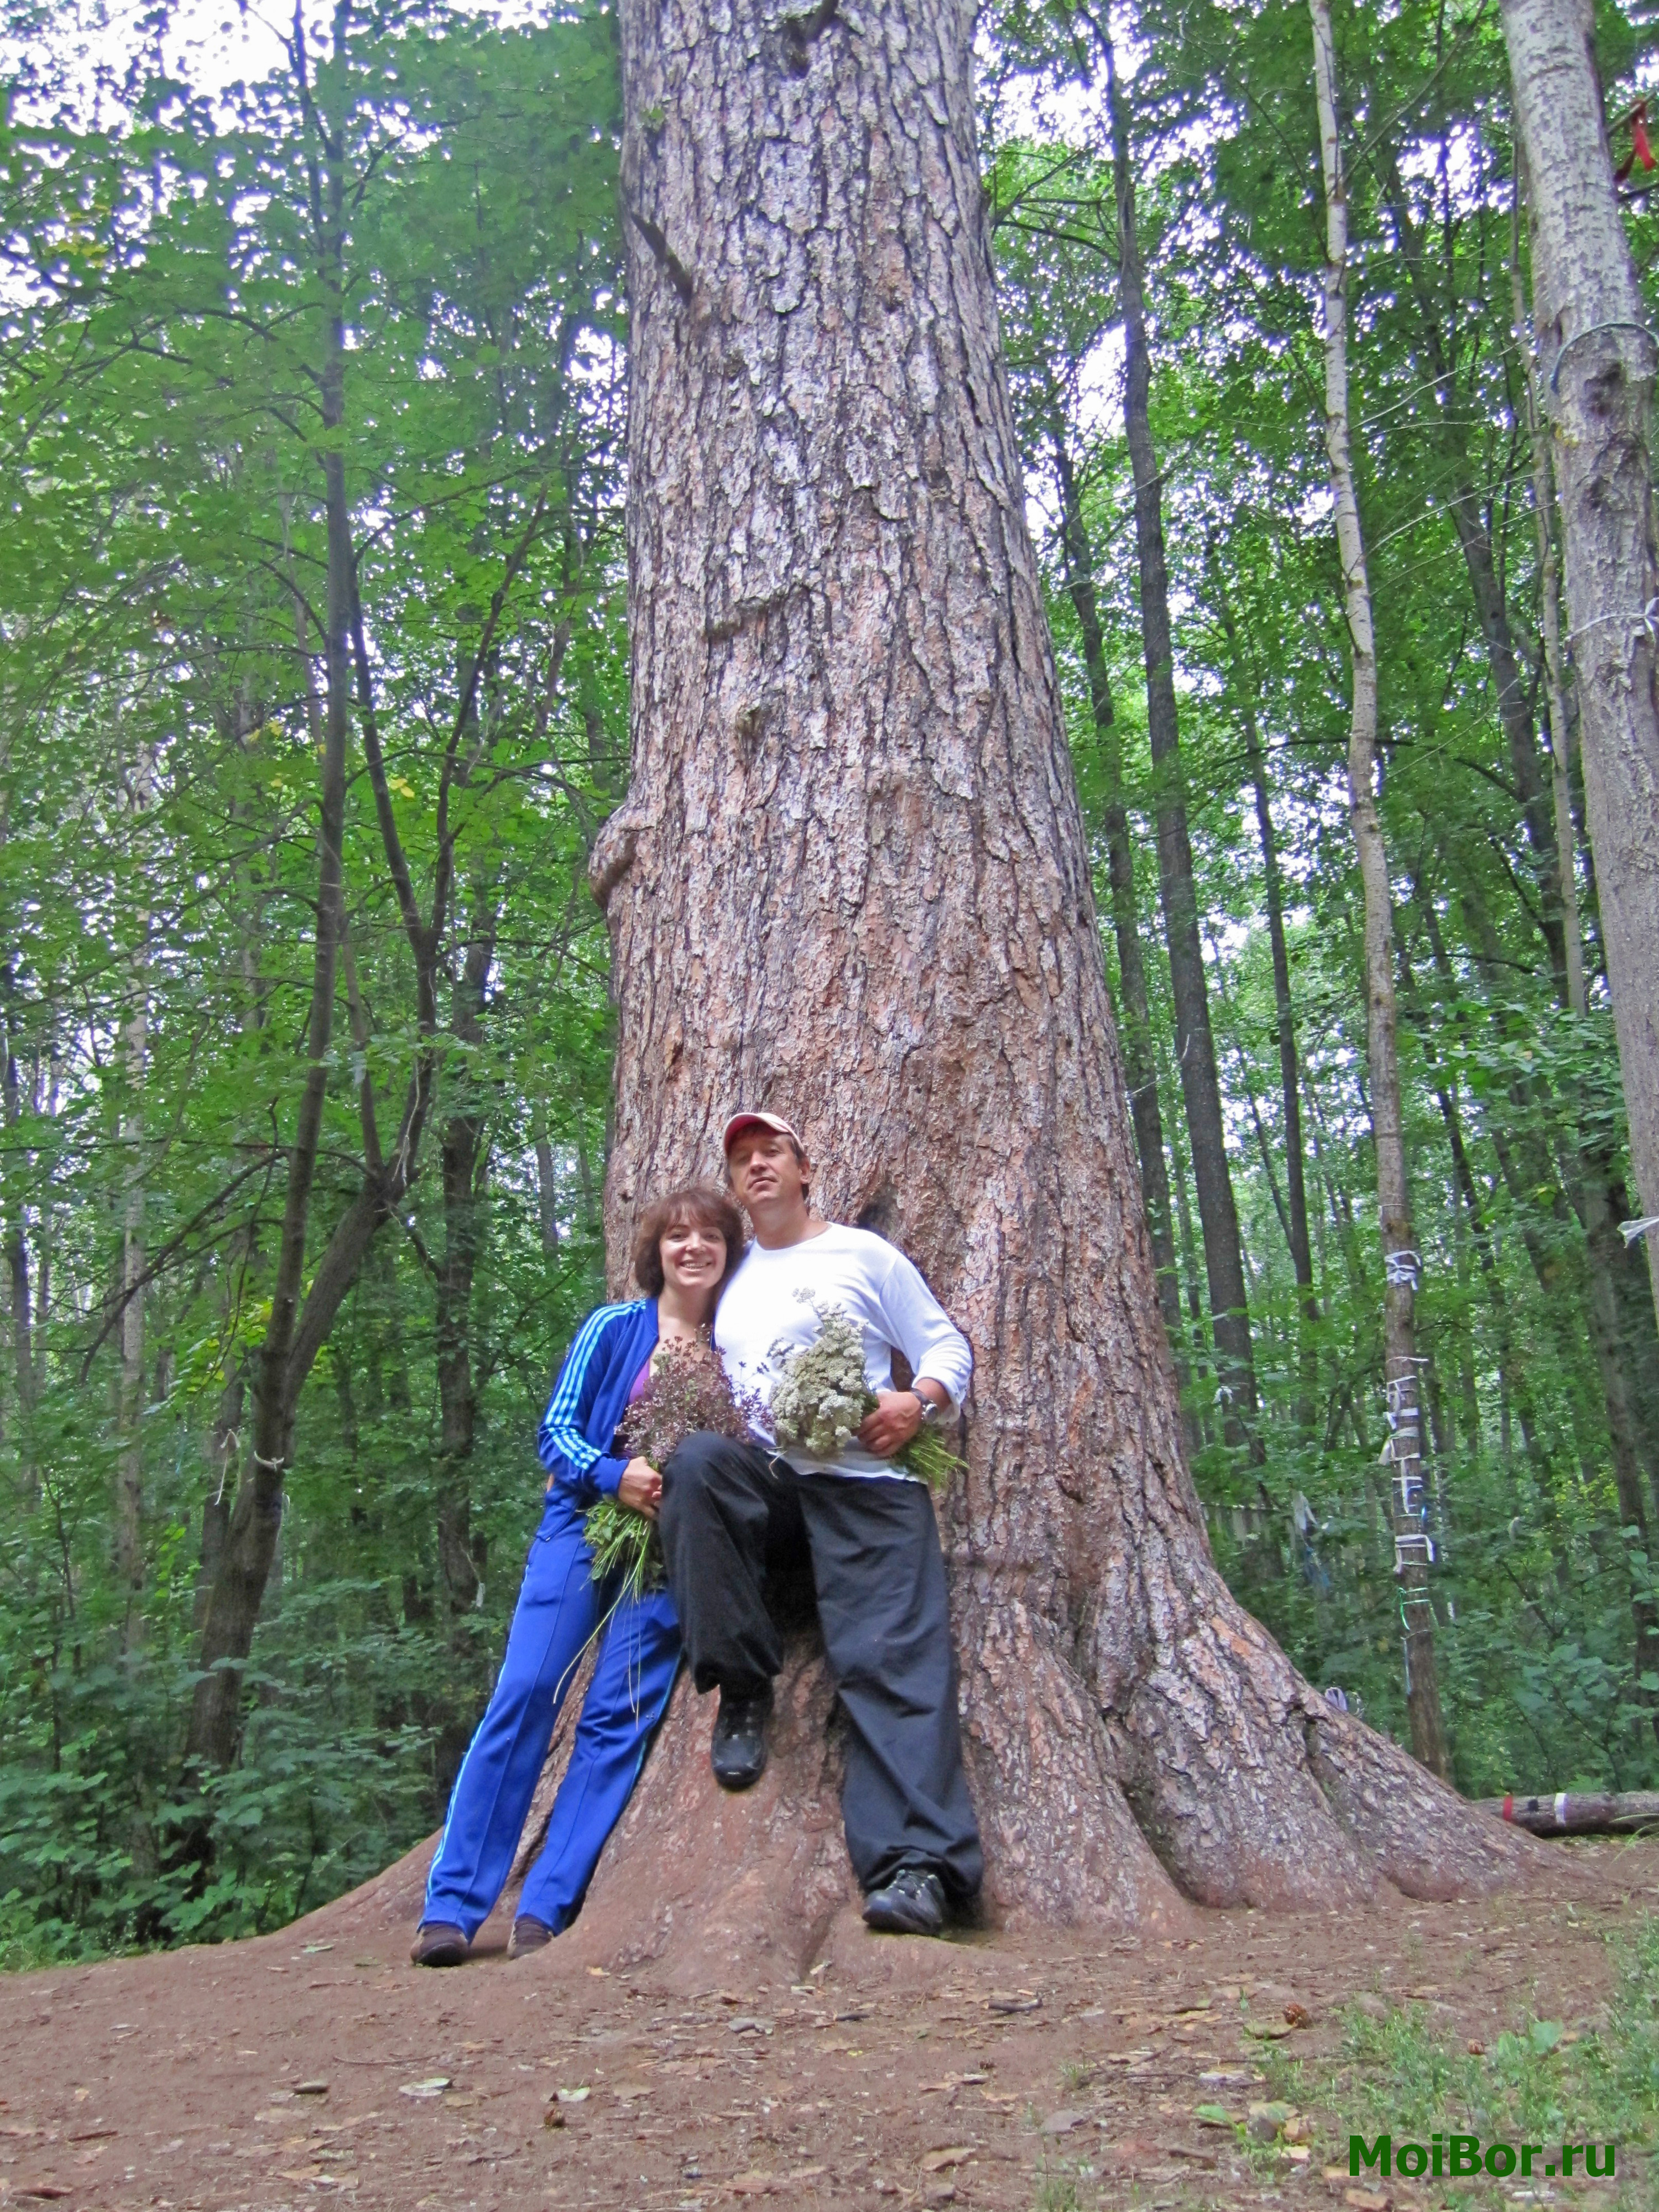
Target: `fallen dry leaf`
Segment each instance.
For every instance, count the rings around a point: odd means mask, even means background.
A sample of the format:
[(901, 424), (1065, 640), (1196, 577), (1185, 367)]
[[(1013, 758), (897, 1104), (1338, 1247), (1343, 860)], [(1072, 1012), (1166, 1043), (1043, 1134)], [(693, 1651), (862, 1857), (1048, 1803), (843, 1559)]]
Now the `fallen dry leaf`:
[(738, 2177), (728, 2185), (731, 2193), (738, 2197), (766, 2195), (771, 2193), (778, 2186), (778, 2178), (771, 2172), (756, 2171)]
[(1088, 2120), (1091, 2115), (1082, 2110), (1064, 2110), (1048, 2115), (1042, 2124), (1041, 2133), (1049, 2137), (1068, 2133)]
[(72, 2193), (68, 2186), (47, 2181), (22, 2186), (17, 2191), (20, 2196), (31, 2199), (50, 2201), (65, 2198)]
[(556, 2103), (549, 2106), (544, 2116), (543, 2125), (544, 2129), (563, 2129), (567, 2123), (563, 2109)]
[(1032, 2012), (1040, 2008), (1042, 2001), (1039, 1994), (1028, 1990), (1014, 1991), (994, 1991), (987, 1997), (988, 2008), (995, 2014), (1015, 2014)]
[(1385, 2193), (1367, 2191), (1351, 2188), (1344, 2192), (1344, 2203), (1354, 2212), (1391, 2212), (1392, 2198)]
[(958, 2145), (941, 2148), (927, 2153), (921, 2161), (923, 2170), (930, 2173), (941, 2172), (963, 2163), (975, 2155), (975, 2147), (970, 2145)]

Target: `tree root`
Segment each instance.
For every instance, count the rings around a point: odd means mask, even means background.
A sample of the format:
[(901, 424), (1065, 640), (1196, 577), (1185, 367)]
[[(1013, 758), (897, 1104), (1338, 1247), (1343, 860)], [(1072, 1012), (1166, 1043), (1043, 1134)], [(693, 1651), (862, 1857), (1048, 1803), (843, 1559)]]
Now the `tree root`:
[[(1548, 1853), (1466, 1802), (1419, 1765), (1407, 1752), (1330, 1704), (1300, 1677), (1267, 1632), (1239, 1607), (1210, 1562), (1186, 1544), (1146, 1565), (1158, 1595), (1150, 1661), (1128, 1672), (1128, 1694), (1106, 1712), (1119, 1774), (1142, 1829), (1182, 1892), (1203, 1905), (1307, 1908), (1364, 1901), (1384, 1881), (1409, 1895), (1435, 1899), (1489, 1890), (1551, 1864)], [(1116, 1636), (1099, 1638), (1108, 1646), (1108, 1678), (1124, 1679)]]

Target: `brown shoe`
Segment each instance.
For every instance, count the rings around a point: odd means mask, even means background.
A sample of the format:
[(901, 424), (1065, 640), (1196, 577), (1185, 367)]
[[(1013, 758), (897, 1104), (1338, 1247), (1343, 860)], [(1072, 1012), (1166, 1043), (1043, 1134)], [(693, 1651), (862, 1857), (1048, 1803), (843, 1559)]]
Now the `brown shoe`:
[(411, 1962), (417, 1966), (446, 1967), (459, 1966), (465, 1961), (469, 1948), (468, 1939), (459, 1928), (444, 1923), (422, 1923), (410, 1954)]
[(507, 1953), (508, 1960), (516, 1960), (546, 1947), (552, 1939), (552, 1930), (541, 1922), (529, 1916), (520, 1916), (514, 1923)]

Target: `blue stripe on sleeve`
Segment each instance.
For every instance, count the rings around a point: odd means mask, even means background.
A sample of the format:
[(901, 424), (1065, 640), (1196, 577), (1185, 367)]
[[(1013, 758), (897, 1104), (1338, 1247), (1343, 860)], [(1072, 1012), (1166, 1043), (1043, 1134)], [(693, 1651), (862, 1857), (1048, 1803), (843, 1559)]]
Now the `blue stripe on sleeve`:
[(555, 1460), (562, 1457), (579, 1477), (585, 1475), (602, 1455), (601, 1449), (586, 1440), (579, 1425), (584, 1389), (592, 1361), (609, 1323), (631, 1310), (626, 1303), (598, 1307), (585, 1321), (567, 1356), (538, 1432), (538, 1448), (543, 1466), (552, 1472)]

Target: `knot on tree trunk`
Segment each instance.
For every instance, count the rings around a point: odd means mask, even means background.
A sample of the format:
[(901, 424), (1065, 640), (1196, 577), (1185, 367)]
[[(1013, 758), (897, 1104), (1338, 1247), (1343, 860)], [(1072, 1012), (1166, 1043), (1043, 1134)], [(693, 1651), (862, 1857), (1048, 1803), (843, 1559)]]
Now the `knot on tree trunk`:
[(631, 868), (635, 858), (638, 833), (644, 825), (631, 816), (625, 806), (610, 817), (596, 838), (588, 868), (589, 890), (602, 913), (606, 909), (612, 892)]

